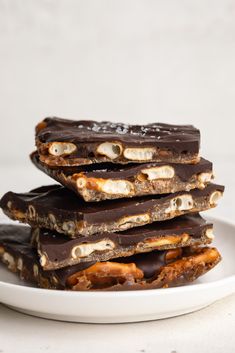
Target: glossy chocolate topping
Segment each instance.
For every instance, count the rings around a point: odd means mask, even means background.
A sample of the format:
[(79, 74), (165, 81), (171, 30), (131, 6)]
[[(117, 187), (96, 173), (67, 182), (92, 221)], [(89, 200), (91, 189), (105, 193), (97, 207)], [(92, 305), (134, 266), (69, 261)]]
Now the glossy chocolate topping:
[(148, 253), (142, 254), (137, 254), (130, 257), (119, 258), (117, 259), (111, 260), (113, 261), (121, 263), (128, 263), (132, 262), (135, 263), (138, 268), (142, 270), (146, 279), (150, 278), (157, 275), (162, 267), (166, 265), (167, 265), (166, 255), (168, 251), (166, 250), (164, 251), (153, 251)]
[(179, 152), (187, 151), (188, 152), (198, 153), (200, 141), (200, 131), (191, 125), (172, 125), (160, 123), (156, 123), (145, 125), (131, 125), (120, 123), (114, 123), (105, 121), (101, 122), (85, 120), (69, 120), (52, 117), (49, 117), (39, 124), (36, 130), (36, 137), (41, 143), (45, 143), (54, 141), (67, 142), (71, 142), (75, 144), (88, 143), (93, 143), (105, 141), (119, 141), (130, 146), (141, 146), (145, 145), (166, 148)]
[(31, 227), (28, 226), (8, 224), (0, 224), (0, 244), (2, 244), (6, 242), (9, 243), (25, 243), (30, 242), (31, 234)]
[(30, 244), (31, 234), (31, 228), (28, 226), (14, 225), (0, 224), (0, 248), (2, 245), (4, 249), (12, 255), (14, 259), (18, 259), (20, 257), (24, 258), (24, 261), (31, 271), (33, 271), (33, 264), (38, 262), (38, 257), (36, 251), (37, 250), (33, 250)]

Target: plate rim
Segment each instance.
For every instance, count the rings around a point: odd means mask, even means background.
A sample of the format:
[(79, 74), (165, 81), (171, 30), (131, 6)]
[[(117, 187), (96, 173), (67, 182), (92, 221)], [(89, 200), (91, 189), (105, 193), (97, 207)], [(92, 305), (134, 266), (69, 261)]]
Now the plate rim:
[[(169, 288), (160, 288), (148, 290), (149, 289), (137, 290), (115, 291), (75, 291), (63, 290), (57, 289), (57, 290), (41, 288), (27, 286), (25, 285), (11, 283), (0, 280), (0, 287), (8, 288), (13, 290), (24, 291), (32, 291), (36, 292), (40, 294), (44, 293), (46, 295), (55, 296), (78, 297), (78, 296), (87, 298), (102, 297), (108, 298), (113, 296), (122, 298), (132, 296), (139, 296), (141, 293), (141, 296), (160, 296), (163, 290), (164, 295), (171, 295), (174, 293), (178, 294), (192, 291), (194, 292), (199, 290), (215, 288), (219, 286), (225, 285), (234, 284), (234, 292), (235, 290), (235, 274), (221, 279), (206, 283), (189, 284), (187, 285)], [(213, 221), (218, 221), (227, 225), (231, 226), (235, 228), (235, 222), (225, 217), (220, 217), (210, 216), (206, 219)]]

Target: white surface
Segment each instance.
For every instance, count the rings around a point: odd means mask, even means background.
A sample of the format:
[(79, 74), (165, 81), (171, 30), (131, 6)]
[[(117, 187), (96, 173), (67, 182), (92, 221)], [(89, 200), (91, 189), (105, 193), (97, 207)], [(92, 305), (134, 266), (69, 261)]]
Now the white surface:
[(15, 312), (5, 307), (1, 307), (0, 316), (0, 324), (1, 328), (0, 335), (1, 340), (0, 347), (3, 353), (39, 353), (43, 352), (70, 353), (156, 353), (202, 353), (234, 353), (234, 323), (235, 301), (233, 296), (195, 313), (175, 318), (151, 322), (132, 324), (95, 325), (89, 324), (65, 323), (35, 318)]
[[(210, 158), (214, 157), (215, 152), (214, 147), (222, 140), (215, 156), (234, 156), (235, 100), (235, 4), (234, 0), (111, 0), (52, 0), (48, 1), (24, 0), (24, 7), (19, 0), (0, 0), (0, 122), (5, 126), (0, 131), (0, 163), (5, 162), (9, 164), (20, 163), (27, 167), (28, 155), (34, 143), (34, 125), (46, 115), (57, 115), (70, 118), (75, 117), (115, 120), (129, 122), (152, 122), (158, 120), (180, 123), (193, 123), (202, 129), (202, 143), (204, 154)], [(14, 139), (16, 148), (11, 146)]]
[(89, 323), (118, 323), (144, 321), (161, 319), (180, 315), (195, 311), (207, 306), (215, 301), (231, 294), (235, 293), (235, 259), (234, 255), (235, 241), (235, 224), (231, 224), (213, 219), (215, 234), (224, 234), (223, 238), (218, 237), (214, 245), (219, 249), (224, 260), (207, 274), (203, 276), (190, 285), (174, 288), (150, 290), (117, 292), (76, 292), (47, 290), (29, 286), (18, 279), (17, 275), (11, 273), (4, 267), (0, 265), (0, 301), (5, 304), (18, 310), (33, 315), (50, 319)]

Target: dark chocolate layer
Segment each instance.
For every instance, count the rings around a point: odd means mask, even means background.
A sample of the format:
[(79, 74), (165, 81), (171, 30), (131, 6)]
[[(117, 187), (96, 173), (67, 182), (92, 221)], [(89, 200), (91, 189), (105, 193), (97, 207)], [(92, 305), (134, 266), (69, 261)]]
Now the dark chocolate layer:
[(0, 244), (7, 243), (29, 243), (31, 238), (31, 227), (28, 226), (8, 224), (0, 224)]
[[(41, 143), (45, 143), (54, 141), (67, 142), (71, 142), (75, 144), (108, 141), (119, 141), (132, 146), (144, 146), (144, 145), (168, 148), (181, 152), (186, 151), (198, 153), (200, 140), (200, 131), (191, 125), (173, 125), (160, 123), (156, 123), (145, 125), (131, 125), (120, 123), (114, 123), (105, 121), (101, 122), (85, 120), (69, 120), (51, 117), (45, 119), (41, 125), (44, 123), (44, 127), (38, 130), (36, 137)], [(87, 157), (87, 154), (84, 155), (80, 154), (80, 157)]]

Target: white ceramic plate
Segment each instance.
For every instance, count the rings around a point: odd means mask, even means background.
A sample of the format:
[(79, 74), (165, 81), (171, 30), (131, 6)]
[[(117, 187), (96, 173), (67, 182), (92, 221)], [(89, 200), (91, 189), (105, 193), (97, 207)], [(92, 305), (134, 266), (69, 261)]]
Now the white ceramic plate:
[(192, 284), (186, 286), (174, 288), (137, 291), (115, 292), (74, 292), (55, 290), (38, 289), (20, 281), (16, 275), (11, 273), (2, 265), (0, 267), (0, 302), (1, 302), (17, 310), (32, 315), (52, 319), (68, 321), (92, 323), (115, 323), (145, 321), (166, 318), (184, 314), (195, 311), (207, 306), (215, 301), (235, 292), (235, 258), (234, 254), (235, 244), (235, 225), (229, 222), (216, 219), (210, 219), (214, 222), (216, 238), (214, 244), (219, 250), (223, 257), (223, 261), (207, 274), (202, 277)]

